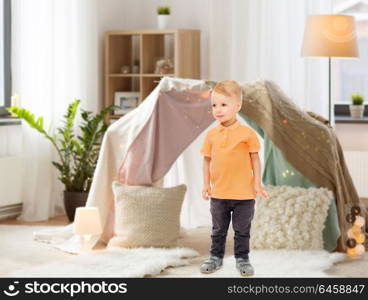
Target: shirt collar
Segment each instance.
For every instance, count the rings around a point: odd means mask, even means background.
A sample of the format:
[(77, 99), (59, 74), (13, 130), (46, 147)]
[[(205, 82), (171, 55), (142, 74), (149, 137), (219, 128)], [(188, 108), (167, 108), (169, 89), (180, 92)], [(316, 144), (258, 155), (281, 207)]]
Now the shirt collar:
[(218, 130), (220, 131), (225, 130), (233, 130), (240, 126), (240, 124), (238, 120), (236, 120), (233, 124), (229, 126), (225, 126), (220, 123), (218, 126)]

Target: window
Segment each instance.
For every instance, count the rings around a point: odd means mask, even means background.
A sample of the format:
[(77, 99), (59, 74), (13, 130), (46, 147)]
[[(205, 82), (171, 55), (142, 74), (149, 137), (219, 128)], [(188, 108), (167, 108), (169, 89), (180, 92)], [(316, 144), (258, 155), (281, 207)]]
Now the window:
[(11, 82), (10, 59), (10, 54), (11, 32), (11, 0), (1, 0), (0, 5), (0, 116), (8, 115), (8, 113), (4, 108), (10, 106), (11, 88)]
[(356, 30), (360, 57), (357, 59), (334, 59), (333, 62), (334, 76), (332, 85), (336, 105), (337, 104), (351, 104), (351, 95), (355, 93), (362, 94), (368, 100), (368, 0), (334, 0), (334, 14), (346, 14), (354, 16), (356, 24)]

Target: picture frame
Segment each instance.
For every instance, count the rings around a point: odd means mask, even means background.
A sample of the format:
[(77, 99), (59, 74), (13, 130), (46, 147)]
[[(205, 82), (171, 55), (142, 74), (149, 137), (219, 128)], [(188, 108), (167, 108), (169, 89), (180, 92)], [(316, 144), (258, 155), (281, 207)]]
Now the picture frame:
[(117, 107), (118, 106), (122, 108), (114, 111), (114, 114), (120, 115), (121, 114), (125, 114), (127, 113), (138, 106), (139, 100), (139, 92), (129, 91), (116, 91), (114, 95), (114, 103)]

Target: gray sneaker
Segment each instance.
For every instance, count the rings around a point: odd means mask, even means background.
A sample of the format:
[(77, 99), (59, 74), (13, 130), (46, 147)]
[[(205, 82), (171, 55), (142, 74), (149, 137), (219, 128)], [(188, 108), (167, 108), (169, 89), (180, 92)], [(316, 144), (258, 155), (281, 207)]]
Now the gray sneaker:
[(240, 273), (240, 275), (245, 276), (253, 276), (254, 274), (254, 269), (249, 261), (249, 259), (240, 258), (236, 258), (236, 267), (237, 269)]
[(223, 260), (222, 258), (214, 256), (210, 256), (209, 259), (205, 260), (200, 267), (200, 269), (201, 273), (208, 274), (214, 272), (220, 268), (221, 268)]

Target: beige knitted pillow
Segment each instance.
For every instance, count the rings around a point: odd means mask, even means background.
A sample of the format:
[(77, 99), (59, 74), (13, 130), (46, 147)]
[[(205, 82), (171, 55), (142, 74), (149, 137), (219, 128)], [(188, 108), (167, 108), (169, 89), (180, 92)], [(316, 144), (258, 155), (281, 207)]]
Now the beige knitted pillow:
[(185, 184), (167, 188), (159, 187), (131, 186), (122, 184), (115, 180), (112, 185), (115, 198), (115, 236), (108, 242), (108, 247), (171, 247), (176, 246), (180, 228), (180, 214), (182, 203), (187, 189)]

